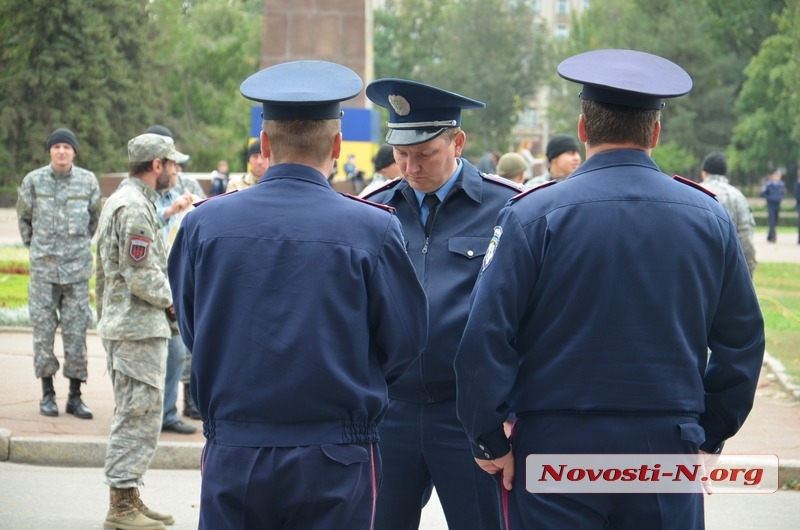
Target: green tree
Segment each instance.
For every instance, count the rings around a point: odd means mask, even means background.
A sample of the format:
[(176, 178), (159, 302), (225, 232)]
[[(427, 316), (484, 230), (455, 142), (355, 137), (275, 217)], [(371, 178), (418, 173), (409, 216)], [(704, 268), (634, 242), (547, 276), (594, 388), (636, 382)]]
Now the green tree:
[(789, 174), (793, 183), (800, 154), (798, 147), (800, 140), (800, 112), (797, 107), (800, 100), (797, 91), (800, 81), (800, 63), (797, 56), (800, 51), (800, 2), (793, 0), (788, 3), (786, 10), (778, 17), (778, 32), (765, 40), (745, 71), (747, 78), (735, 106), (741, 116), (734, 133), (736, 163), (744, 170), (751, 172), (757, 180), (771, 169), (781, 166), (789, 168)]
[(152, 83), (153, 75), (149, 44), (151, 37), (145, 0), (105, 0), (96, 2), (28, 0), (3, 0), (0, 4), (0, 164), (5, 169), (0, 175), (0, 182), (6, 189), (15, 187), (27, 172), (50, 161), (43, 144), (52, 129), (63, 126), (73, 129), (81, 143), (77, 164), (99, 173), (125, 168), (127, 157), (125, 145), (131, 130), (141, 129), (158, 109), (159, 95), (157, 83)]
[(161, 83), (168, 95), (165, 100), (167, 104), (166, 114), (161, 121), (177, 135), (179, 145), (191, 155), (190, 170), (211, 171), (220, 159), (228, 159), (232, 171), (245, 170), (245, 152), (250, 129), (250, 109), (253, 103), (240, 95), (239, 86), (244, 79), (259, 69), (261, 37), (263, 29), (262, 2), (252, 0), (194, 0), (190, 2), (175, 2), (171, 0), (153, 0), (151, 8), (155, 25), (162, 28), (155, 41)]
[(478, 156), (482, 150), (509, 149), (508, 138), (512, 127), (525, 101), (534, 94), (541, 69), (544, 46), (541, 33), (535, 30), (534, 19), (528, 3), (505, 0), (398, 0), (387, 3), (386, 10), (375, 14), (375, 63), (376, 77), (399, 77), (431, 84), (486, 102), (486, 109), (464, 112), (462, 123), (470, 138), (467, 145), (469, 156)]

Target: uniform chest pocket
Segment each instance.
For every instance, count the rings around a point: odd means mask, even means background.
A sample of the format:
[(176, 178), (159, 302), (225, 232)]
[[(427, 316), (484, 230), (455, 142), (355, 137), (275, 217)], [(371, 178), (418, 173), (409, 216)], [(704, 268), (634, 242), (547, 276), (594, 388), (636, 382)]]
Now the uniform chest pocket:
[(88, 197), (84, 196), (71, 196), (67, 198), (67, 220), (69, 235), (74, 236), (84, 236), (88, 235), (88, 227), (90, 219), (90, 215), (88, 209)]
[(490, 237), (470, 236), (460, 236), (456, 237), (451, 237), (448, 241), (448, 250), (469, 259), (481, 257), (485, 254), (490, 242)]

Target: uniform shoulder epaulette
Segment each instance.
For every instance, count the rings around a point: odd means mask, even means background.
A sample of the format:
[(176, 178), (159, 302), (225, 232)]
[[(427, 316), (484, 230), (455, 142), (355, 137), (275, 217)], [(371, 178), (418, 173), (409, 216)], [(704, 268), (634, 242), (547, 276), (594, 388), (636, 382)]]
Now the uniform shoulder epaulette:
[(521, 198), (533, 192), (553, 185), (557, 183), (557, 180), (551, 180), (542, 183), (530, 188), (526, 189), (521, 193), (511, 198), (510, 201), (516, 201)]
[(395, 208), (391, 206), (379, 203), (373, 202), (357, 196), (347, 193), (342, 194), (348, 198), (355, 200), (362, 203), (377, 207), (386, 211), (390, 213), (395, 213)]
[(402, 177), (397, 177), (386, 182), (377, 188), (371, 191), (367, 194), (361, 198), (368, 198), (380, 192), (390, 189), (394, 187), (404, 180)]
[(195, 208), (206, 202), (213, 199), (231, 194), (236, 192), (240, 190), (236, 189), (227, 192), (202, 199), (192, 204)]
[(521, 192), (525, 190), (524, 186), (522, 186), (514, 182), (495, 174), (480, 172), (481, 177), (485, 180), (487, 180), (504, 186), (515, 190)]
[(672, 178), (677, 181), (690, 186), (699, 190), (716, 199), (716, 194), (710, 190), (704, 187), (698, 183), (689, 179), (683, 177), (679, 175), (675, 174)]

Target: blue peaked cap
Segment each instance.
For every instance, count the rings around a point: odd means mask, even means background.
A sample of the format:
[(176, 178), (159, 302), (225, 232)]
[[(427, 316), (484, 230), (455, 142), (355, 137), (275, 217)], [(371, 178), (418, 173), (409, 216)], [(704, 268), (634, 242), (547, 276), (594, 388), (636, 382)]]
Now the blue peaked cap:
[(340, 102), (355, 97), (363, 87), (363, 82), (355, 72), (341, 65), (325, 61), (310, 60), (283, 63), (269, 67), (249, 76), (241, 85), (240, 90), (245, 98), (263, 103), (262, 116), (264, 120), (310, 120), (339, 119), (342, 115)]
[(692, 80), (688, 73), (678, 65), (660, 56), (634, 50), (614, 49), (605, 49), (586, 52), (569, 58), (561, 62), (556, 69), (562, 78), (584, 85), (580, 95), (581, 99), (616, 105), (646, 109), (662, 109), (665, 99), (681, 96), (689, 92), (692, 87)]
[(461, 126), (461, 109), (484, 108), (485, 103), (445, 90), (414, 81), (392, 78), (387, 78), (374, 81), (367, 86), (366, 95), (374, 103), (389, 110), (388, 132), (385, 141), (391, 145), (414, 145), (433, 139), (449, 128)]

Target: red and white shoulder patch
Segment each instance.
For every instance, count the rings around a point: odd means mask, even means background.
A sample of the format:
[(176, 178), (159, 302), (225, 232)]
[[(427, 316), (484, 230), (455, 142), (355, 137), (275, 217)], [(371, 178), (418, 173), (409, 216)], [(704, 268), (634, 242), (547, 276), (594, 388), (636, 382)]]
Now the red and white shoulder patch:
[(148, 258), (150, 248), (152, 244), (152, 240), (144, 236), (138, 235), (129, 235), (128, 251), (128, 255), (134, 263), (139, 263)]

